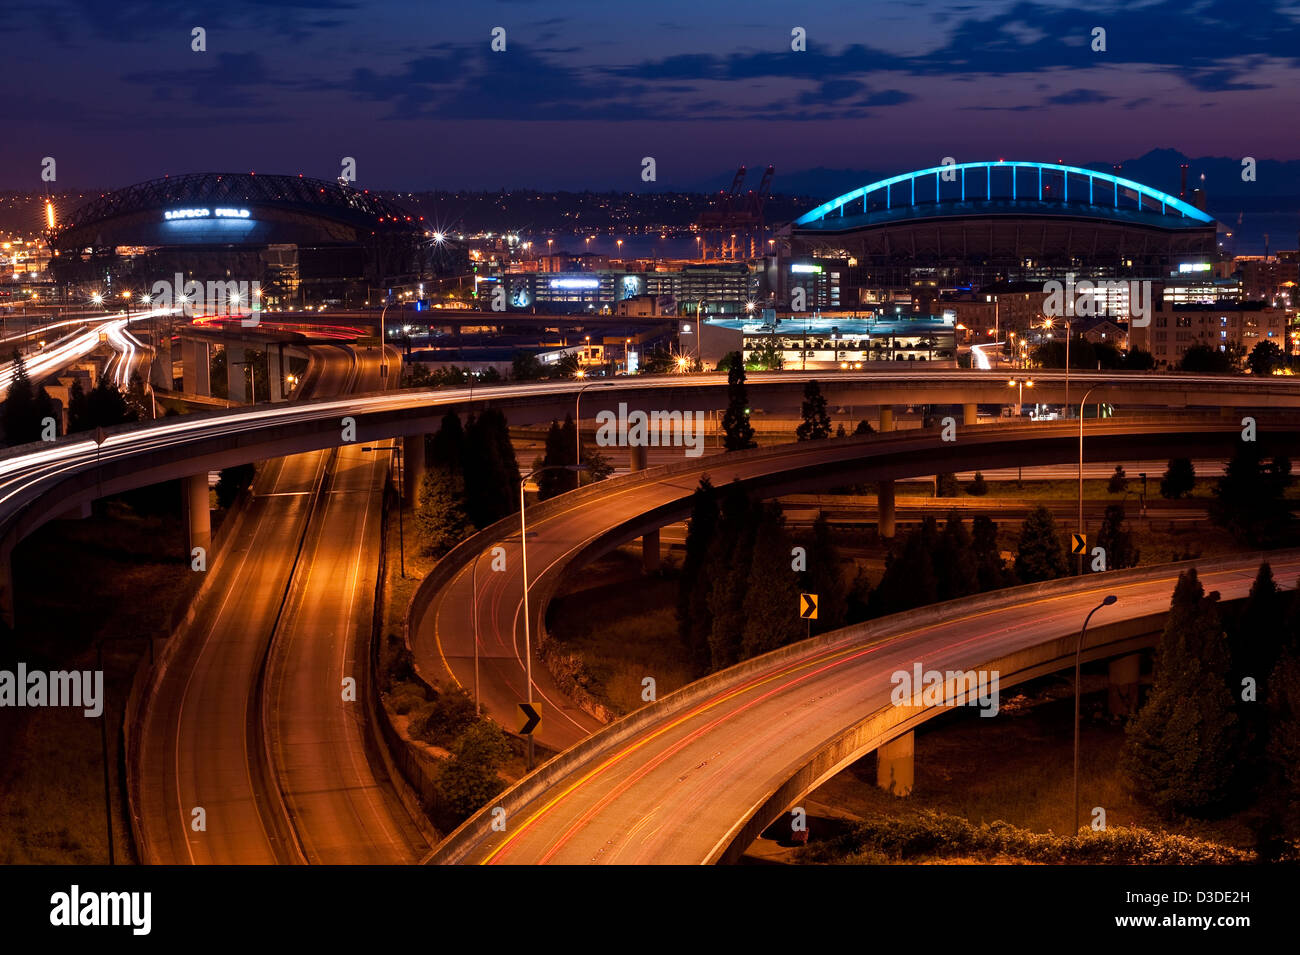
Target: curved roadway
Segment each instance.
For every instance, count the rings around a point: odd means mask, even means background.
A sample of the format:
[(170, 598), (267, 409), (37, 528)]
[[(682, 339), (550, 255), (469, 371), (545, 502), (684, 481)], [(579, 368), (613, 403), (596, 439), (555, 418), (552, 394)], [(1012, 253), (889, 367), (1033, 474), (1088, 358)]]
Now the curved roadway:
[[(507, 807), (507, 832), (496, 832), (477, 815), (435, 852), (432, 861), (523, 864), (694, 864), (734, 860), (754, 836), (825, 779), (934, 712), (891, 705), (891, 674), (920, 662), (925, 670), (978, 670), (1034, 648), (1049, 648), (1039, 655), (1057, 665), (1070, 658), (1078, 626), (1104, 594), (1115, 593), (1120, 601), (1095, 617), (1093, 628), (1166, 611), (1181, 564), (1095, 580), (1062, 595), (974, 598), (945, 605), (943, 618), (916, 623), (922, 613), (899, 614), (800, 644), (748, 667), (744, 665), (711, 678), (707, 691), (692, 693), (689, 687), (638, 712), (640, 725), (630, 732), (617, 723), (585, 743), (529, 797), (508, 792), (493, 802)], [(1255, 558), (1199, 562), (1202, 584), (1230, 599), (1248, 594), (1260, 560)], [(1293, 581), (1300, 572), (1300, 551), (1269, 555), (1278, 580)], [(1001, 688), (1047, 671), (1002, 672)], [(1081, 792), (1086, 805), (1089, 798), (1086, 778)]]
[[(624, 476), (551, 501), (530, 512), (527, 534), (535, 644), (547, 590), (567, 567), (573, 568), (648, 531), (689, 517), (690, 499), (701, 477), (708, 474), (717, 489), (738, 479), (762, 496), (830, 488), (864, 481), (1013, 465), (1054, 464), (1077, 459), (1078, 422), (1043, 422), (973, 426), (959, 430), (956, 442), (945, 442), (938, 429), (790, 444), (735, 454), (713, 455)], [(418, 670), (427, 677), (446, 675), (468, 689), (473, 688), (475, 642), (473, 611), (477, 603), (480, 697), (494, 719), (506, 727), (514, 724), (517, 702), (526, 699), (518, 517), (514, 517), (479, 534), (473, 545), (481, 548), (476, 576), (471, 553), (463, 547), (443, 560), (461, 562), (449, 583), (436, 590), (427, 609), (410, 622), (411, 644)], [(1237, 424), (1170, 420), (1160, 422), (1111, 420), (1085, 422), (1087, 459), (1120, 461), (1202, 454), (1219, 447), (1227, 458), (1240, 432)], [(561, 751), (588, 736), (600, 723), (575, 706), (556, 686), (533, 648), (534, 695), (545, 707), (538, 743)], [(506, 547), (506, 571), (490, 572), (490, 547)], [(1280, 434), (1294, 444), (1300, 429), (1300, 419), (1292, 418)], [(1276, 438), (1277, 428), (1261, 418), (1261, 440)]]

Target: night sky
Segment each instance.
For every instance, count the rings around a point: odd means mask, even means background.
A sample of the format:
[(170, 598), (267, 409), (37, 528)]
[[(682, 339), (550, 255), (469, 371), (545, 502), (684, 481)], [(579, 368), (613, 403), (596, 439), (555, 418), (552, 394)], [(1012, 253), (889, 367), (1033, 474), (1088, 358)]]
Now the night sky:
[[(58, 188), (118, 186), (170, 173), (251, 170), (337, 177), (344, 155), (357, 158), (358, 186), (390, 189), (536, 187), (640, 190), (641, 157), (656, 157), (659, 189), (718, 189), (734, 165), (774, 163), (786, 174), (818, 167), (901, 171), (936, 164), (945, 156), (1106, 162), (1169, 146), (1190, 155), (1299, 159), (1300, 3), (1290, 2), (920, 2), (702, 2), (698, 0), (565, 0), (530, 2), (255, 0), (197, 4), (168, 0), (47, 0), (19, 5), (3, 0), (0, 20), (7, 77), (0, 142), (0, 188), (38, 187), (41, 157), (58, 159)], [(507, 52), (490, 52), (490, 32), (497, 25), (507, 29)], [(808, 52), (790, 52), (790, 30), (806, 27)], [(207, 29), (207, 53), (190, 51), (193, 26)], [(1094, 26), (1108, 30), (1106, 53), (1088, 48)]]

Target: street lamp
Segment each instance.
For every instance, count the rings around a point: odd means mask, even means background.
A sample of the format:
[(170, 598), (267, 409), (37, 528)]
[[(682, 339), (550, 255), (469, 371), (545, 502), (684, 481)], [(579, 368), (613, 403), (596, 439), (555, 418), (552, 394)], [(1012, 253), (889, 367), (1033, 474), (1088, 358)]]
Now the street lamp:
[(1077, 834), (1079, 826), (1079, 790), (1078, 779), (1079, 775), (1080, 705), (1081, 649), (1088, 624), (1093, 614), (1103, 607), (1113, 605), (1119, 599), (1113, 594), (1105, 597), (1100, 604), (1093, 608), (1088, 614), (1081, 629), (1076, 646), (1075, 671), (1074, 746), (1073, 797), (1074, 828), (1072, 834)]
[[(526, 512), (525, 491), (529, 481), (540, 473), (550, 470), (568, 470), (577, 472), (587, 469), (580, 465), (547, 465), (535, 469), (520, 480), (520, 493), (521, 561), (523, 580), (523, 614), (525, 630), (525, 666), (528, 704), (533, 703), (533, 683), (531, 675), (531, 625), (528, 594), (529, 590), (526, 549)], [(527, 770), (531, 772), (533, 767), (534, 751), (533, 737), (529, 733), (527, 751)]]
[[(1081, 403), (1079, 422), (1078, 486), (1078, 498), (1077, 529), (1080, 534), (1084, 533), (1082, 509), (1083, 483), (1083, 441), (1084, 409), (1088, 397), (1091, 393), (1099, 388), (1106, 388), (1105, 384), (1090, 387), (1085, 394)], [(1078, 564), (1078, 574), (1082, 574), (1084, 555), (1080, 553)]]
[(402, 446), (398, 444), (384, 446), (370, 446), (361, 448), (363, 453), (367, 453), (386, 450), (395, 452), (398, 466), (399, 502), (398, 510), (399, 518), (399, 561), (401, 578), (406, 579), (404, 564), (404, 524), (403, 517), (404, 495), (404, 470), (402, 456)]
[(600, 383), (594, 380), (589, 380), (581, 386), (577, 393), (575, 401), (575, 467), (581, 467), (581, 463), (580, 412), (580, 402), (583, 392), (594, 384)]
[(1016, 411), (1017, 418), (1022, 415), (1023, 391), (1026, 386), (1032, 388), (1034, 384), (1032, 379), (1021, 377), (1014, 377), (1008, 381), (1008, 387), (1019, 387)]

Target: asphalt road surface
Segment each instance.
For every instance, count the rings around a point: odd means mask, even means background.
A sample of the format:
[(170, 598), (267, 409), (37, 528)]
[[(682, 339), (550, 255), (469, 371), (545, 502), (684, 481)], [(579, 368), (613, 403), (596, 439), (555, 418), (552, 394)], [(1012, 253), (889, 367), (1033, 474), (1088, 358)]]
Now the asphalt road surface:
[[(690, 708), (655, 721), (615, 746), (578, 764), (525, 806), (512, 812), (507, 832), (490, 832), (462, 862), (519, 864), (696, 864), (715, 860), (750, 812), (826, 742), (867, 715), (890, 706), (891, 674), (920, 660), (925, 669), (974, 669), (1009, 652), (1072, 634), (1103, 594), (1116, 593), (1119, 603), (1096, 614), (1094, 626), (1167, 609), (1176, 578), (1171, 575), (1127, 585), (1099, 580), (1096, 589), (1064, 596), (1023, 599), (1008, 606), (961, 615), (926, 626), (909, 626), (906, 614), (845, 631), (846, 637), (830, 646), (823, 645), (730, 681)], [(1201, 561), (1203, 586), (1230, 598), (1246, 595), (1257, 571), (1256, 560)], [(1273, 555), (1273, 570), (1279, 581), (1293, 582), (1300, 573), (1300, 551)], [(1080, 786), (1083, 805), (1091, 804), (1086, 777)]]
[[(352, 657), (358, 633), (368, 633), (378, 555), (377, 508), (384, 458), (352, 449), (329, 470), (331, 451), (313, 452), (267, 462), (259, 474), (239, 530), (209, 571), (214, 577), (190, 629), (173, 638), (185, 641), (150, 702), (142, 727), (137, 811), (143, 832), (145, 861), (160, 863), (267, 863), (301, 861), (410, 861), (426, 844), (365, 757), (362, 703), (343, 704), (341, 686), (344, 673), (362, 678)], [(315, 394), (336, 394), (379, 384), (378, 357), (339, 348), (327, 348)], [(260, 681), (273, 631), (276, 635), (274, 664)], [(206, 830), (194, 829), (194, 808), (205, 810)], [(270, 731), (270, 769), (262, 751), (264, 727)], [(264, 688), (271, 705), (263, 711), (257, 704)], [(304, 556), (294, 566), (305, 533)], [(313, 512), (313, 495), (325, 496)]]

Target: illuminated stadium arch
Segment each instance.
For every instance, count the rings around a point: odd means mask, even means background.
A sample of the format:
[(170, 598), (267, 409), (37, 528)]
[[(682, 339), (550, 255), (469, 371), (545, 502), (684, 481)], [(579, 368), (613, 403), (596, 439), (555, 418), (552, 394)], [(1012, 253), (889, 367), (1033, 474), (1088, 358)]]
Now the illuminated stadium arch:
[[(883, 193), (885, 210), (927, 208), (948, 201), (979, 203), (977, 192), (983, 186), (983, 202), (992, 203), (1000, 200), (1050, 202), (1070, 205), (1070, 177), (1086, 182), (1087, 206), (1096, 208), (1101, 216), (1106, 213), (1098, 201), (1110, 194), (1113, 210), (1132, 208), (1139, 212), (1153, 212), (1157, 204), (1161, 217), (1174, 215), (1201, 223), (1213, 223), (1212, 217), (1181, 199), (1131, 180), (1085, 168), (1056, 164), (999, 160), (945, 165), (914, 171), (875, 182), (851, 191), (820, 205), (795, 221), (795, 226), (808, 226), (826, 219), (836, 213), (843, 219), (850, 204), (862, 200), (862, 214), (871, 214), (871, 196)], [(1021, 170), (1032, 171), (1030, 192), (1020, 192)], [(917, 198), (917, 183), (922, 180), (927, 188), (933, 182), (933, 198), (928, 201), (923, 187), (921, 203)], [(894, 187), (908, 184), (903, 197), (895, 204)], [(994, 170), (999, 174), (999, 185), (1010, 187), (995, 196)], [(1054, 195), (1051, 191), (1057, 178), (1062, 186)], [(1076, 205), (1082, 205), (1081, 194), (1076, 190)], [(1046, 196), (1044, 190), (1044, 172), (1048, 175)], [(949, 195), (945, 201), (945, 186), (950, 186)]]
[[(789, 264), (778, 278), (778, 296), (799, 282), (786, 272), (816, 259), (840, 286), (839, 303), (871, 303), (885, 290), (912, 289), (913, 299), (942, 288), (970, 289), (1003, 282), (1039, 282), (1072, 272), (1096, 277), (1164, 279), (1186, 262), (1209, 262), (1218, 251), (1217, 222), (1196, 205), (1136, 181), (1096, 170), (1062, 164), (1001, 160), (933, 166), (869, 183), (815, 207), (791, 223), (782, 233)], [(816, 305), (835, 304), (814, 287)]]

